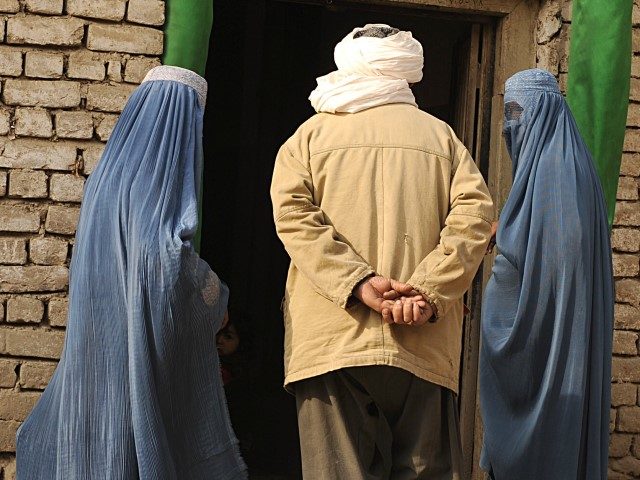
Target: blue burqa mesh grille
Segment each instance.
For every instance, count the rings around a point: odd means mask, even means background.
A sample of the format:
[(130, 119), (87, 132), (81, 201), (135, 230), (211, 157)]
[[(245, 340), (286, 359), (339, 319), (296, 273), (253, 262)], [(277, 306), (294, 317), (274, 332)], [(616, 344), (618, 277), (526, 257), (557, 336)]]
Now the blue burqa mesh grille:
[(23, 480), (46, 479), (227, 479), (246, 478), (228, 416), (219, 370), (215, 336), (227, 304), (228, 290), (194, 250), (191, 241), (197, 229), (197, 194), (202, 162), (202, 110), (195, 90), (177, 81), (153, 81), (142, 84), (132, 95), (120, 117), (99, 164), (87, 181), (71, 266), (68, 326), (62, 359), (43, 396), (17, 434), (17, 476)]
[(482, 464), (498, 480), (542, 480), (606, 479), (607, 467), (613, 303), (613, 283), (610, 244), (606, 210), (602, 190), (589, 153), (553, 76), (541, 69), (517, 73), (507, 81), (505, 89), (505, 135), (514, 170), (513, 187), (501, 213), (497, 241), (499, 252), (483, 300), (480, 372), (481, 410), (485, 427)]

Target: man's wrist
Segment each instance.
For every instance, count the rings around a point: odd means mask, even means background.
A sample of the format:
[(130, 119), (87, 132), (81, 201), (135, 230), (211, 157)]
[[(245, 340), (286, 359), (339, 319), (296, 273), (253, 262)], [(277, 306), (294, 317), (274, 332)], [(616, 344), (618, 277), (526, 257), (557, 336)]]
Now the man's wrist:
[(366, 282), (368, 282), (371, 277), (372, 276), (367, 276), (359, 282), (357, 283), (352, 292), (352, 296), (357, 299), (357, 300), (362, 301), (362, 291)]

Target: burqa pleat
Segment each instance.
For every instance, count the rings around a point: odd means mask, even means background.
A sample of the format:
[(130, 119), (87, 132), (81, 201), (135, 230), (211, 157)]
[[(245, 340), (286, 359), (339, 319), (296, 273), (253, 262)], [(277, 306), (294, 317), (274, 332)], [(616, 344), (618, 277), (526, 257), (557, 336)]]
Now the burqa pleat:
[(202, 160), (202, 119), (207, 82), (191, 71), (172, 67), (156, 67), (131, 96), (114, 129), (97, 168), (87, 180), (70, 270), (69, 312), (64, 350), (56, 371), (38, 404), (19, 430), (17, 441), (17, 473), (20, 480), (51, 479), (65, 480), (198, 479), (230, 479), (247, 478), (229, 419), (220, 374), (215, 337), (227, 305), (228, 289), (193, 249), (192, 240), (198, 224), (197, 201)]
[(513, 186), (501, 213), (497, 239), (498, 254), (483, 299), (481, 336), (480, 379), (481, 411), (484, 423), (484, 443), (481, 466), (492, 472), (495, 480), (605, 480), (607, 475), (607, 465), (613, 308), (614, 301), (610, 241), (603, 193), (590, 155), (554, 77), (544, 70), (527, 70), (514, 75), (505, 84), (505, 139), (513, 164)]

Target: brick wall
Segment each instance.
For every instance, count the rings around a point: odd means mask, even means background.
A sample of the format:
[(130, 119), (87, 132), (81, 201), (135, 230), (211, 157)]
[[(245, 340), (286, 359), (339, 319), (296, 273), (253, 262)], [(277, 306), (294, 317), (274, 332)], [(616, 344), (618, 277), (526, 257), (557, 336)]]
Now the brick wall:
[[(609, 473), (609, 480), (640, 479), (640, 357), (639, 353), (640, 313), (640, 203), (639, 198), (640, 176), (640, 0), (634, 0), (633, 19), (633, 50), (631, 88), (629, 110), (612, 238), (614, 270), (616, 289), (615, 324), (613, 340), (612, 402), (610, 427), (611, 431)], [(571, 20), (571, 2), (564, 0), (545, 0), (540, 13), (537, 32), (538, 52), (538, 65), (549, 70), (558, 76), (562, 91), (566, 91)]]
[(153, 0), (0, 0), (0, 73), (1, 91), (0, 118), (0, 479), (13, 479), (15, 474), (14, 454), (16, 429), (28, 414), (51, 377), (63, 344), (67, 305), (68, 267), (85, 179), (95, 166), (127, 97), (151, 67), (159, 64), (163, 45), (164, 1)]

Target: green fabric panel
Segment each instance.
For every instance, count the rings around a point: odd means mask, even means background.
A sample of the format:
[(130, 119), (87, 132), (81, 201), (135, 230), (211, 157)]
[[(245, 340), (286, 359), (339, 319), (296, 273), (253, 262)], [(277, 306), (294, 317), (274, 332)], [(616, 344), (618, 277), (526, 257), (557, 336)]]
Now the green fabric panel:
[(167, 15), (165, 26), (165, 40), (163, 64), (186, 68), (204, 76), (206, 66), (209, 44), (209, 39), (212, 26), (213, 14), (213, 0), (168, 0), (166, 5)]
[[(213, 0), (167, 0), (166, 7), (165, 38), (163, 64), (185, 68), (195, 72), (204, 77), (206, 69), (209, 45), (209, 41), (213, 19)], [(197, 232), (194, 241), (196, 251), (200, 251), (202, 223), (202, 205), (203, 183), (201, 180), (198, 195), (198, 215), (199, 219)]]
[(580, 130), (593, 156), (596, 168), (602, 184), (607, 205), (610, 227), (613, 222), (618, 181), (626, 124), (630, 84), (632, 16), (632, 0), (574, 0), (570, 42), (568, 90), (567, 99)]

